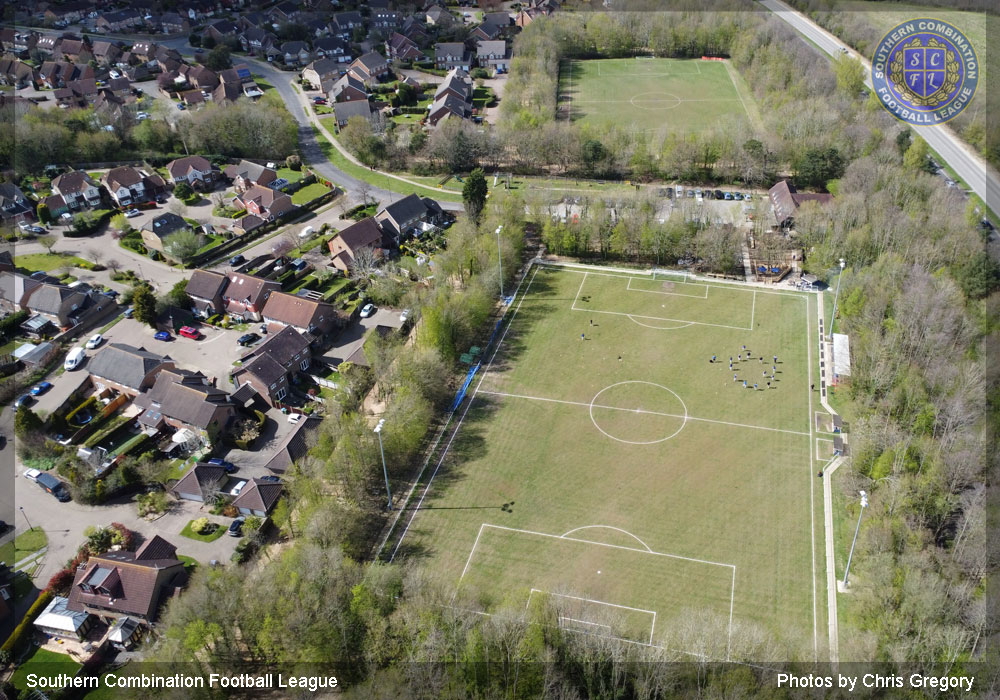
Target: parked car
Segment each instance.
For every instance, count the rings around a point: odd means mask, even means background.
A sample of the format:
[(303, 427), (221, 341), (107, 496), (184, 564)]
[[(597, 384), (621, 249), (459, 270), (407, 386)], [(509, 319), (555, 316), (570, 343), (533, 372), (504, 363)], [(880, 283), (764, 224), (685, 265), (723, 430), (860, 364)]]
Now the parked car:
[(666, 190), (666, 197), (670, 199), (673, 199), (674, 195), (674, 191), (672, 187), (667, 187)]
[(400, 314), (399, 319), (401, 323), (406, 323), (410, 317), (411, 311), (410, 309), (404, 309)]
[(14, 403), (15, 409), (22, 407), (29, 406), (33, 401), (32, 396), (26, 394), (19, 397)]
[(718, 189), (714, 191), (714, 195), (715, 199), (720, 200), (724, 199), (724, 195), (722, 191)]
[(279, 477), (272, 475), (266, 475), (258, 478), (262, 481), (273, 483), (281, 483), (281, 479)]
[(103, 341), (103, 336), (99, 333), (92, 336), (87, 342), (85, 347), (88, 349), (96, 349)]
[(112, 299), (116, 299), (119, 295), (118, 291), (111, 289), (107, 289), (101, 292), (103, 295), (108, 297)]
[(261, 324), (259, 328), (259, 330), (262, 335), (266, 335), (268, 333), (267, 324)]
[(294, 413), (290, 413), (287, 417), (287, 422), (293, 425), (297, 424), (302, 420), (303, 414)]
[(227, 531), (227, 535), (235, 537), (240, 537), (242, 533), (242, 528), (245, 522), (245, 517), (239, 517), (234, 519)]
[(244, 487), (246, 486), (247, 482), (246, 480), (241, 480), (236, 483), (236, 485), (230, 490), (229, 495), (238, 496)]
[(51, 389), (53, 385), (49, 381), (44, 381), (31, 388), (30, 392), (32, 396), (40, 396), (42, 395)]
[(61, 502), (69, 501), (71, 498), (64, 484), (57, 478), (47, 473), (40, 473), (35, 480), (38, 485), (44, 490), (52, 495)]
[(46, 233), (46, 230), (40, 226), (28, 224), (23, 222), (19, 224), (19, 228), (26, 233), (30, 233), (40, 235)]
[(37, 482), (38, 477), (41, 473), (41, 471), (37, 469), (27, 469), (23, 472), (23, 476), (33, 482)]
[(141, 215), (142, 212), (138, 209), (134, 208), (129, 208), (131, 209), (126, 210), (125, 214), (126, 218), (133, 218)]
[(133, 318), (134, 312), (134, 307), (130, 306), (124, 310), (123, 315), (126, 319), (130, 319)]
[(362, 309), (360, 313), (360, 318), (367, 318), (372, 316), (378, 308), (372, 303), (367, 303)]
[(186, 107), (184, 103), (183, 102), (179, 102), (178, 104), (177, 102), (177, 109), (182, 111), (186, 109)]
[(241, 336), (238, 340), (238, 345), (243, 346), (248, 346), (260, 340), (261, 336), (256, 333), (248, 333)]
[(229, 259), (229, 266), (234, 267), (244, 264), (246, 261), (245, 257), (241, 254), (238, 254)]
[(83, 361), (86, 355), (84, 348), (77, 347), (70, 351), (67, 355), (64, 362), (64, 370), (71, 371), (76, 369)]
[(238, 468), (234, 463), (218, 458), (211, 458), (206, 462), (210, 464), (223, 467), (227, 473), (234, 473)]
[(161, 341), (169, 341), (172, 337), (170, 333), (166, 331), (160, 331), (154, 334), (154, 339)]
[(184, 326), (179, 329), (178, 334), (182, 336), (187, 338), (196, 340), (201, 338), (201, 333), (195, 328), (188, 326)]

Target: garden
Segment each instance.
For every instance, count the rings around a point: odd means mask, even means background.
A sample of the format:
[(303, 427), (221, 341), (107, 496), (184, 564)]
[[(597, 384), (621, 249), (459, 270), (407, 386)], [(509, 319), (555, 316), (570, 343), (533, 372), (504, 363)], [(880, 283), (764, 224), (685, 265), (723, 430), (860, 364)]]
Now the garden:
[(211, 542), (217, 539), (223, 535), (226, 529), (223, 525), (210, 521), (205, 516), (191, 521), (181, 530), (180, 534), (185, 537), (204, 542)]

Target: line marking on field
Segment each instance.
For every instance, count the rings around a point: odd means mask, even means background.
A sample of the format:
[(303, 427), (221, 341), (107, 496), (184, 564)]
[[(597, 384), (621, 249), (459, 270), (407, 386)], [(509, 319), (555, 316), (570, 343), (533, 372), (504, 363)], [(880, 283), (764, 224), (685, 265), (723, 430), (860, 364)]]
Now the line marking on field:
[[(637, 289), (632, 287), (632, 282), (635, 278), (629, 276), (626, 289), (630, 291), (645, 293), (684, 297), (698, 299), (708, 299), (708, 286), (704, 285), (687, 282), (675, 282), (671, 280), (664, 280), (676, 284), (688, 284), (692, 286), (702, 286), (704, 289), (704, 294), (701, 295), (687, 294), (654, 290)], [(652, 281), (656, 281), (654, 277)]]
[[(593, 599), (565, 594), (555, 593), (531, 587), (526, 605), (526, 610), (530, 608), (530, 603), (532, 595), (537, 592), (538, 593), (559, 598), (565, 598), (573, 600), (638, 612), (651, 615), (652, 617), (648, 646), (653, 646), (653, 639), (655, 630), (656, 618), (656, 611), (644, 609)], [(611, 626), (560, 616), (560, 619), (565, 619), (592, 625), (605, 627), (611, 631)]]
[[(810, 508), (810, 539), (812, 564), (811, 573), (814, 638), (814, 659), (818, 662), (818, 626), (816, 580), (815, 503), (813, 476), (815, 466), (813, 456), (814, 449), (809, 449), (810, 462), (808, 478), (809, 482)], [(807, 324), (806, 329), (807, 361), (807, 386), (810, 386), (813, 369), (811, 318), (810, 318), (808, 298), (806, 296), (805, 312)], [(808, 410), (810, 416), (814, 414), (813, 404), (812, 389), (808, 388)], [(809, 420), (809, 431), (810, 441), (815, 440), (813, 421)], [(822, 299), (816, 296), (817, 303), (822, 303)]]
[[(603, 628), (611, 632), (612, 630), (611, 626), (606, 624), (587, 621), (566, 616), (560, 615), (558, 618), (560, 625), (565, 621), (576, 623)], [(529, 603), (530, 601), (530, 595), (529, 597)]]
[(635, 535), (623, 529), (612, 526), (604, 525), (588, 525), (575, 528), (559, 536), (564, 538), (573, 533), (582, 530), (596, 528), (609, 529), (617, 531), (631, 537), (637, 541), (650, 552), (654, 552), (645, 542)]
[[(676, 414), (639, 409), (597, 404), (575, 401), (511, 393), (483, 390), (479, 393), (486, 395), (493, 395), (505, 397), (589, 407), (620, 411), (630, 413), (648, 414), (681, 419), (686, 417), (681, 414)], [(781, 429), (763, 426), (746, 424), (720, 420), (696, 417), (688, 415), (686, 420), (711, 423), (743, 428), (805, 436), (811, 436), (810, 433), (785, 429)]]
[(640, 321), (634, 318), (630, 315), (628, 315), (629, 320), (641, 326), (652, 329), (661, 330), (680, 330), (694, 325), (694, 322), (684, 322), (680, 325), (666, 327), (647, 324)]
[(816, 459), (826, 461), (828, 462), (832, 460), (832, 458), (827, 458), (820, 454), (820, 443), (823, 442), (833, 445), (833, 439), (821, 438), (815, 438), (816, 446)]
[[(756, 290), (754, 290), (752, 300), (751, 316), (751, 320), (750, 324), (751, 330), (754, 326), (755, 309), (756, 297)], [(707, 288), (706, 291), (707, 293)]]

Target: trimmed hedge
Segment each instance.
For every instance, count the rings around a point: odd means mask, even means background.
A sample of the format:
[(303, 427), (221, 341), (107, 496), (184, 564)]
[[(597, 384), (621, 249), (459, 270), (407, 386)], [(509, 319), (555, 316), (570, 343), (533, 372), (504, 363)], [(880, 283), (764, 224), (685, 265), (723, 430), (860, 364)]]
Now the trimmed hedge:
[(0, 320), (0, 340), (6, 342), (14, 335), (21, 324), (28, 319), (29, 315), (28, 311), (18, 311), (7, 316)]
[(9, 638), (5, 641), (0, 650), (9, 653), (13, 653), (15, 646), (19, 646), (25, 636), (30, 636), (33, 632), (33, 622), (41, 613), (49, 603), (53, 597), (53, 593), (48, 590), (43, 590), (35, 601), (31, 606), (22, 620), (17, 626)]
[(67, 414), (63, 419), (68, 423), (78, 413), (87, 408), (94, 406), (97, 402), (96, 396), (91, 396), (74, 409)]

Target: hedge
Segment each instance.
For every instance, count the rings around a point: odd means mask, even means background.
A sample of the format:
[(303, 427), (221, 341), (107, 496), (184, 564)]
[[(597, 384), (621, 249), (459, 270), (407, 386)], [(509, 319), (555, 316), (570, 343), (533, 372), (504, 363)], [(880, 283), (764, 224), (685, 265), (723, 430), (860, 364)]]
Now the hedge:
[(118, 415), (105, 426), (94, 433), (83, 442), (84, 446), (88, 448), (92, 448), (109, 435), (131, 419), (128, 416)]
[(64, 419), (67, 423), (78, 413), (84, 409), (92, 406), (97, 403), (97, 396), (91, 396), (74, 409), (67, 414)]
[(21, 324), (28, 319), (29, 315), (28, 311), (18, 311), (7, 316), (0, 320), (0, 340), (6, 342), (14, 335)]
[(43, 590), (35, 601), (31, 606), (22, 620), (17, 626), (9, 638), (5, 641), (0, 650), (5, 652), (12, 653), (15, 647), (20, 645), (20, 643), (25, 636), (30, 636), (33, 632), (33, 622), (41, 613), (49, 603), (53, 597), (53, 593), (48, 590)]

